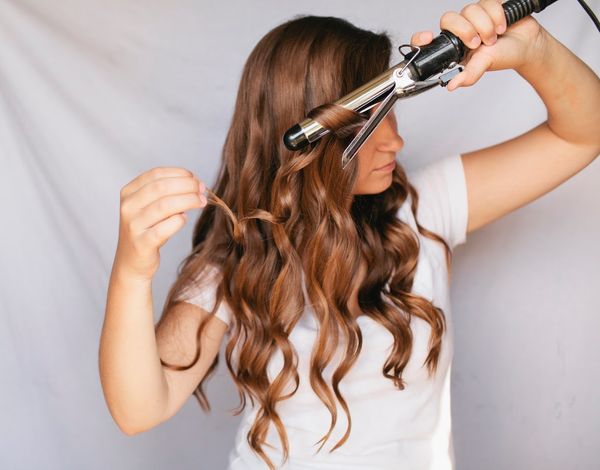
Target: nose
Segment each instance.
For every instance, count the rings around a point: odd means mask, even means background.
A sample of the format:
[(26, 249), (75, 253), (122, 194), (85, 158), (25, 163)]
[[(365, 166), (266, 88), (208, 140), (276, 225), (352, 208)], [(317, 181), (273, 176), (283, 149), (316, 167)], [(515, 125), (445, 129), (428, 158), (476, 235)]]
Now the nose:
[(397, 131), (397, 122), (392, 111), (382, 121), (377, 128), (378, 134), (377, 146), (380, 151), (397, 152), (404, 147), (404, 141)]

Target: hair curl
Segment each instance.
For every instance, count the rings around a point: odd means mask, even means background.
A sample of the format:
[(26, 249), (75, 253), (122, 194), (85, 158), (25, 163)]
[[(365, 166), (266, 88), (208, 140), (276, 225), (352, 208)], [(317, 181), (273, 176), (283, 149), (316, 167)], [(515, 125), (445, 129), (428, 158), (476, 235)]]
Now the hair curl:
[[(394, 346), (381, 371), (401, 390), (405, 389), (402, 374), (412, 352), (411, 316), (417, 316), (431, 325), (430, 348), (425, 364), (432, 375), (437, 366), (445, 324), (444, 312), (429, 301), (411, 292), (419, 255), (419, 238), (409, 225), (398, 219), (397, 212), (410, 193), (412, 213), (416, 216), (419, 196), (400, 165), (394, 169), (392, 185), (380, 194), (352, 195), (358, 170), (356, 158), (343, 171), (340, 155), (366, 117), (330, 103), (389, 68), (391, 43), (387, 34), (363, 30), (342, 19), (331, 17), (301, 16), (275, 27), (258, 42), (244, 66), (232, 121), (223, 147), (222, 164), (213, 190), (208, 190), (208, 202), (194, 227), (191, 253), (179, 264), (178, 275), (167, 296), (159, 323), (182, 291), (202, 278), (209, 267), (218, 267), (219, 277), (213, 314), (224, 300), (233, 314), (225, 354), (228, 369), (238, 389), (240, 404), (234, 415), (241, 413), (246, 405), (246, 397), (261, 407), (247, 436), (248, 444), (271, 468), (275, 467), (262, 448), (270, 421), (274, 423), (283, 445), (284, 462), (288, 457), (289, 445), (283, 422), (277, 412), (277, 403), (293, 395), (299, 384), (296, 350), (287, 338), (305, 310), (302, 277), (320, 329), (310, 363), (310, 385), (331, 414), (331, 426), (320, 442), (319, 451), (329, 437), (337, 420), (336, 398), (349, 421), (345, 435), (331, 451), (344, 444), (351, 431), (350, 411), (338, 385), (355, 362), (362, 348), (362, 332), (347, 305), (361, 262), (370, 267), (358, 289), (359, 310), (381, 324), (393, 334)], [(284, 147), (281, 136), (293, 124), (308, 115), (332, 131), (304, 151), (292, 152)], [(321, 375), (342, 342), (346, 355), (333, 374), (331, 387)], [(211, 410), (202, 386), (218, 365), (218, 354), (194, 393), (204, 411)], [(271, 382), (267, 373), (268, 362), (278, 349), (283, 354), (283, 368)], [(200, 337), (208, 317), (201, 322), (197, 334), (197, 354), (190, 365), (161, 364), (175, 370), (188, 370), (200, 357)], [(444, 239), (417, 224), (419, 233), (443, 243), (449, 268), (452, 253)], [(290, 380), (295, 386), (288, 394), (283, 393)]]

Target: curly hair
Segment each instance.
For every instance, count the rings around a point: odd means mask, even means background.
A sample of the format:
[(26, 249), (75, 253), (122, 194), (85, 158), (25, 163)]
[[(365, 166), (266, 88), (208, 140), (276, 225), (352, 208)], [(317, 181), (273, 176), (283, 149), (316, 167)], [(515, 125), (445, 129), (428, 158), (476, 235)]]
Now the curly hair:
[[(336, 17), (298, 16), (274, 28), (258, 42), (244, 65), (231, 124), (223, 147), (221, 166), (205, 207), (194, 227), (191, 253), (179, 265), (177, 278), (167, 295), (159, 323), (184, 289), (200, 281), (212, 267), (219, 273), (213, 314), (224, 300), (233, 314), (225, 354), (226, 363), (241, 398), (236, 414), (242, 413), (248, 397), (260, 407), (246, 440), (270, 468), (276, 468), (262, 449), (270, 421), (274, 424), (283, 445), (284, 460), (288, 459), (289, 445), (284, 425), (277, 411), (277, 403), (292, 396), (298, 387), (297, 354), (288, 336), (306, 309), (303, 282), (320, 329), (310, 360), (310, 385), (331, 414), (331, 426), (321, 440), (321, 448), (333, 430), (337, 417), (336, 398), (348, 418), (347, 432), (331, 451), (344, 444), (351, 431), (350, 411), (338, 385), (359, 356), (362, 345), (361, 329), (347, 306), (361, 262), (370, 267), (357, 291), (360, 311), (382, 325), (393, 334), (394, 346), (381, 371), (400, 391), (404, 389), (402, 374), (412, 352), (411, 316), (415, 315), (430, 324), (429, 352), (425, 363), (431, 376), (436, 370), (445, 324), (444, 312), (428, 300), (411, 292), (419, 255), (419, 237), (396, 213), (410, 194), (411, 209), (416, 218), (419, 196), (399, 164), (394, 171), (392, 183), (383, 193), (355, 195), (351, 191), (358, 175), (357, 158), (342, 170), (340, 155), (366, 117), (331, 103), (389, 68), (391, 42), (387, 33), (370, 32)], [(283, 145), (282, 136), (288, 128), (308, 115), (332, 131), (302, 151), (290, 151)], [(321, 374), (341, 344), (346, 354), (328, 384)], [(218, 365), (218, 354), (194, 393), (205, 412), (211, 409), (202, 386)], [(270, 359), (278, 350), (283, 356), (283, 367), (271, 382), (266, 369)], [(449, 268), (452, 251), (442, 237), (416, 224), (420, 233), (443, 244)], [(161, 364), (175, 370), (187, 370), (200, 358), (200, 343), (194, 360), (188, 365)], [(200, 338), (208, 317), (201, 322), (196, 338)], [(296, 385), (284, 394), (289, 382)]]

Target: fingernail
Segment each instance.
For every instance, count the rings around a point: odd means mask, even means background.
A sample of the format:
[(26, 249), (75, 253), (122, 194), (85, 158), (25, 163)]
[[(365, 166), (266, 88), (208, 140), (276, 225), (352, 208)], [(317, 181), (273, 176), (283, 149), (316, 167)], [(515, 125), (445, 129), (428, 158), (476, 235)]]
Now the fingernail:
[(496, 32), (497, 34), (501, 34), (505, 31), (505, 27), (503, 25), (500, 25), (496, 26)]
[(475, 36), (470, 42), (471, 47), (474, 47), (472, 48), (479, 46), (480, 42), (480, 40), (479, 36)]
[(460, 73), (455, 77), (453, 79), (453, 90), (457, 89), (463, 82), (464, 80), (464, 74)]

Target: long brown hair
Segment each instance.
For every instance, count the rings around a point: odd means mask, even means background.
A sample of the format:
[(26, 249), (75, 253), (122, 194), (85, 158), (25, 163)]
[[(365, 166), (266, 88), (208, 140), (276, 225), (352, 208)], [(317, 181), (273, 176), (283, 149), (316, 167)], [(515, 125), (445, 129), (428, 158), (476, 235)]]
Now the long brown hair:
[[(391, 42), (387, 34), (364, 30), (336, 17), (299, 16), (274, 28), (258, 42), (244, 66), (231, 124), (224, 144), (220, 169), (207, 204), (194, 226), (192, 251), (178, 267), (178, 275), (167, 296), (159, 323), (182, 291), (199, 282), (212, 267), (219, 273), (213, 314), (224, 300), (233, 314), (225, 351), (226, 364), (239, 392), (240, 404), (234, 415), (244, 411), (247, 396), (260, 407), (246, 440), (271, 468), (276, 468), (262, 449), (270, 421), (274, 423), (283, 445), (284, 461), (288, 458), (289, 445), (283, 423), (277, 412), (277, 403), (293, 395), (299, 383), (296, 352), (288, 337), (306, 308), (302, 285), (303, 272), (308, 296), (320, 329), (311, 359), (310, 385), (331, 414), (331, 426), (322, 439), (321, 449), (334, 427), (337, 418), (336, 397), (348, 418), (347, 432), (332, 450), (344, 444), (351, 430), (349, 409), (338, 385), (358, 357), (362, 344), (361, 330), (347, 307), (361, 260), (370, 267), (357, 293), (360, 311), (386, 327), (394, 337), (394, 348), (381, 370), (400, 390), (405, 389), (402, 374), (412, 352), (411, 315), (419, 317), (431, 325), (430, 348), (425, 364), (431, 376), (437, 365), (445, 323), (444, 312), (428, 300), (411, 293), (419, 252), (419, 239), (409, 225), (398, 219), (397, 212), (410, 193), (412, 200), (411, 209), (416, 218), (419, 197), (398, 164), (390, 187), (380, 194), (352, 195), (358, 169), (356, 157), (344, 171), (341, 166), (341, 153), (366, 116), (329, 104), (389, 68)], [(305, 150), (294, 152), (286, 149), (281, 138), (285, 131), (308, 114), (333, 131)], [(328, 384), (321, 374), (342, 342), (347, 353)], [(283, 368), (271, 383), (267, 373), (268, 362), (278, 349), (283, 354)], [(218, 355), (194, 393), (204, 411), (211, 410), (202, 386), (218, 364)], [(451, 251), (442, 238), (417, 224), (420, 233), (444, 244), (449, 267)], [(193, 363), (184, 366), (161, 363), (177, 371), (192, 367), (200, 355), (200, 343)], [(296, 384), (291, 393), (282, 395), (289, 381)], [(200, 338), (208, 316), (200, 325), (196, 338)]]

